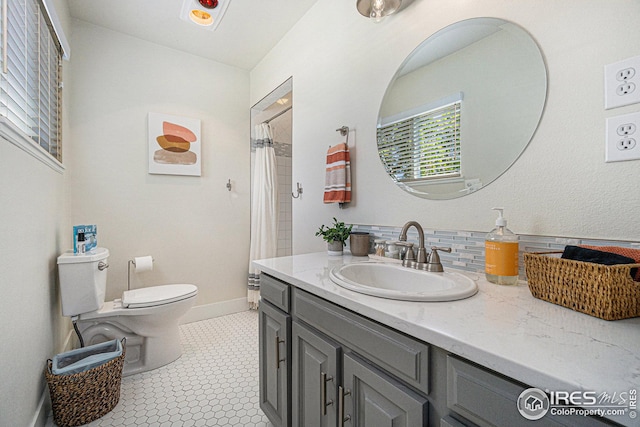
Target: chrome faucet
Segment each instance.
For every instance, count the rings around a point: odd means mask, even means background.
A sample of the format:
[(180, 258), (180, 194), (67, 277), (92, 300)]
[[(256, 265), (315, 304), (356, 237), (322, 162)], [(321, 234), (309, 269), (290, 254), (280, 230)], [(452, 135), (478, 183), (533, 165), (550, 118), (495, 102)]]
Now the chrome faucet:
[[(437, 251), (451, 252), (451, 248), (446, 248), (431, 246), (431, 253), (427, 256), (425, 247), (424, 230), (417, 221), (408, 221), (403, 227), (399, 236), (399, 240), (398, 245), (406, 247), (406, 254), (403, 260), (403, 266), (434, 272), (444, 272), (443, 268)], [(418, 230), (419, 245), (417, 255), (413, 252), (413, 243), (407, 243), (407, 231), (412, 225)]]
[[(414, 226), (418, 232), (419, 238), (419, 245), (417, 253), (414, 259), (413, 255), (413, 251), (410, 245), (407, 250), (407, 255), (404, 259), (403, 264), (409, 267), (420, 268), (423, 264), (427, 262), (427, 258), (426, 253), (424, 239), (424, 233), (423, 229), (419, 223), (415, 221), (408, 221), (403, 227), (399, 236), (399, 242), (406, 242), (407, 238), (407, 232), (410, 227)], [(416, 266), (412, 265), (412, 261), (418, 264)]]

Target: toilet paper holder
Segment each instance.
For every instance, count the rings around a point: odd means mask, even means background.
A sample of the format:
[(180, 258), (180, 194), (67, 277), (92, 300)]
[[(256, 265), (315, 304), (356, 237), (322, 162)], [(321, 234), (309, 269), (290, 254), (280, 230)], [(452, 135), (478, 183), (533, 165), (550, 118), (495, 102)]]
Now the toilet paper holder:
[[(136, 263), (136, 259), (132, 259), (128, 260), (128, 276), (127, 289), (130, 290), (131, 290), (130, 285), (130, 280), (131, 266), (137, 267)], [(155, 261), (154, 258), (151, 257), (151, 261), (152, 263)]]

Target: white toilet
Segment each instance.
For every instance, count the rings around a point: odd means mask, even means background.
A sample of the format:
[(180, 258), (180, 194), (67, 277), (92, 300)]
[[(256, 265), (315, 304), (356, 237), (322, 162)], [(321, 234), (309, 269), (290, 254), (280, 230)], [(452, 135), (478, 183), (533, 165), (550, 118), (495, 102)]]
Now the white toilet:
[(121, 299), (105, 302), (106, 283), (109, 251), (104, 248), (96, 248), (87, 254), (75, 254), (69, 251), (59, 256), (57, 261), (59, 271), (62, 305), (62, 314), (75, 320), (86, 346), (114, 339), (126, 338), (126, 357), (122, 375), (129, 375), (154, 369), (175, 361), (182, 353), (178, 324), (178, 320), (193, 306), (197, 293), (197, 287), (190, 284), (180, 284), (157, 286), (125, 291)]

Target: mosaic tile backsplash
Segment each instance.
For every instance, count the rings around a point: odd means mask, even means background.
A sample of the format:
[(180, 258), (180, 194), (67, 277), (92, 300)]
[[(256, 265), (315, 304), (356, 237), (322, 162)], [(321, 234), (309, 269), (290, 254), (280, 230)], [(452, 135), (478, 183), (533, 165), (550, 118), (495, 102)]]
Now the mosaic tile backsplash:
[[(437, 246), (442, 247), (448, 247), (452, 248), (452, 253), (439, 252), (443, 266), (480, 273), (484, 273), (484, 243), (487, 231), (478, 232), (474, 231), (452, 231), (424, 229), (425, 239), (425, 247)], [(640, 249), (640, 242), (628, 242), (608, 240), (528, 235), (519, 234), (519, 273), (521, 278), (525, 280), (523, 253), (528, 252), (562, 251), (566, 245), (620, 246)], [(365, 232), (370, 233), (370, 253), (373, 253), (373, 239), (381, 239), (397, 241), (402, 227), (397, 227), (355, 224), (352, 231)], [(407, 234), (407, 240), (414, 243), (417, 248), (418, 234), (415, 228), (411, 227)]]

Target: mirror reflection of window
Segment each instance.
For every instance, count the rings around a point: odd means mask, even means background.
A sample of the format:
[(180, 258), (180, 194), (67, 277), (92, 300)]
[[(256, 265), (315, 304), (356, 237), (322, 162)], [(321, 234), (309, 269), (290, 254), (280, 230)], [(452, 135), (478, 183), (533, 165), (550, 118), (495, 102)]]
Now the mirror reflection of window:
[[(547, 71), (540, 49), (529, 33), (517, 24), (496, 18), (474, 18), (452, 24), (435, 33), (417, 47), (398, 68), (388, 87), (381, 104), (378, 118), (379, 154), (386, 171), (401, 189), (419, 197), (431, 199), (452, 199), (477, 191), (495, 180), (513, 165), (532, 139), (542, 115), (546, 101)], [(442, 106), (454, 101), (437, 103), (459, 93), (465, 94), (460, 106), (459, 145), (443, 143), (428, 150), (419, 141), (420, 128), (412, 128), (411, 144), (405, 138), (397, 137), (398, 145), (381, 133), (392, 131), (386, 126)], [(444, 166), (458, 155), (460, 161), (458, 170)]]
[(402, 182), (409, 185), (413, 182), (440, 182), (444, 179), (459, 178), (461, 174), (461, 145), (460, 122), (462, 94), (438, 102), (434, 105), (425, 105), (382, 120), (378, 128), (378, 151), (388, 174), (397, 182)]

